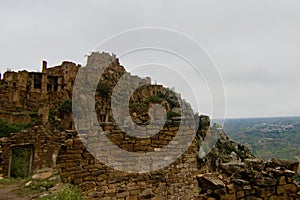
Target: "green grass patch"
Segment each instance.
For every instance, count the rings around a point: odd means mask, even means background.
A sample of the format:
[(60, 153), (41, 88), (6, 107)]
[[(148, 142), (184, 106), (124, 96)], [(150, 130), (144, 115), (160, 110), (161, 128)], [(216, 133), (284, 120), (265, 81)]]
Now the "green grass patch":
[(172, 119), (174, 117), (180, 117), (181, 115), (181, 114), (176, 112), (170, 111), (168, 112), (167, 113), (167, 119)]
[(146, 101), (146, 102), (155, 103), (159, 103), (163, 100), (159, 97), (157, 96), (149, 96)]
[(0, 184), (3, 185), (9, 185), (17, 183), (18, 183), (23, 179), (17, 178), (2, 178), (4, 179), (0, 179)]
[[(46, 179), (47, 180), (31, 180), (32, 182), (25, 190), (21, 192), (23, 194), (21, 195), (36, 194), (48, 191), (50, 188), (54, 186), (54, 182)], [(24, 188), (25, 186), (25, 184), (29, 181), (24, 181), (22, 185)]]
[(296, 174), (293, 178), (299, 185), (300, 183), (300, 174)]
[(40, 200), (50, 200), (54, 199), (61, 200), (82, 200), (83, 198), (83, 197), (80, 190), (75, 186), (68, 184), (67, 185), (63, 187), (63, 189), (53, 194), (46, 196), (38, 198)]
[(10, 136), (11, 133), (16, 133), (21, 131), (22, 130), (27, 129), (33, 126), (34, 125), (33, 123), (21, 124), (9, 124), (7, 121), (0, 119), (0, 137), (6, 137)]

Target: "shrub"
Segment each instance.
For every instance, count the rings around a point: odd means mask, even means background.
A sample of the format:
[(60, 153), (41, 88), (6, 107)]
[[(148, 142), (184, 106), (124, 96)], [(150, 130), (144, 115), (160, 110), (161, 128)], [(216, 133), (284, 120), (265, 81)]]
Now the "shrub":
[(161, 98), (160, 98), (157, 96), (149, 96), (147, 100), (147, 102), (154, 103), (160, 103), (161, 102)]
[(97, 91), (100, 95), (101, 97), (108, 98), (109, 96), (109, 94), (110, 90), (108, 86), (103, 83), (99, 83), (97, 86), (96, 92)]
[(214, 123), (212, 127), (214, 129), (218, 129), (223, 127), (219, 124), (218, 123)]
[[(35, 179), (27, 178), (22, 180), (22, 186), (24, 189), (25, 190), (21, 190), (20, 194), (23, 195), (33, 194), (37, 194), (45, 192), (50, 190), (50, 188), (54, 187), (55, 183), (54, 182), (49, 180), (50, 179)], [(25, 184), (29, 182), (30, 180), (31, 182), (31, 184), (27, 187), (25, 187)]]
[(10, 124), (4, 120), (0, 119), (0, 137), (6, 137), (10, 135), (12, 133), (16, 133), (24, 129), (26, 129), (32, 126), (34, 124), (29, 123), (25, 124)]
[(7, 185), (9, 185), (18, 183), (23, 179), (18, 178), (14, 178), (11, 177), (7, 178), (0, 179), (0, 184)]
[(179, 107), (179, 103), (175, 101), (171, 100), (173, 99), (167, 98), (166, 99), (167, 101), (171, 108), (171, 109), (175, 107)]
[(296, 182), (299, 184), (300, 184), (300, 174), (296, 174), (293, 178), (295, 181)]
[(61, 200), (80, 200), (82, 199), (82, 195), (80, 191), (77, 187), (71, 185), (67, 185), (66, 188), (59, 192), (55, 195), (57, 197), (54, 199)]
[(32, 183), (29, 187), (30, 191), (33, 193), (38, 193), (42, 192), (47, 191), (52, 187), (54, 186), (54, 183), (50, 181), (39, 180), (37, 181)]
[(68, 184), (63, 189), (56, 193), (52, 195), (47, 196), (39, 198), (39, 200), (50, 200), (54, 199), (61, 200), (80, 200), (82, 199), (82, 195), (80, 190), (76, 187), (72, 185)]
[(48, 120), (51, 124), (54, 123), (55, 119), (56, 111), (54, 110), (49, 110)]
[(160, 98), (166, 98), (166, 95), (163, 93), (159, 93), (158, 96)]
[(30, 111), (28, 111), (27, 114), (31, 119), (32, 123), (32, 125), (40, 125), (41, 124), (41, 120), (36, 111), (34, 110)]
[(174, 111), (171, 111), (167, 112), (167, 119), (172, 119), (174, 117), (179, 117), (182, 115), (180, 113), (172, 112)]
[(61, 115), (68, 114), (72, 112), (72, 100), (70, 99), (66, 99), (59, 107), (59, 112)]

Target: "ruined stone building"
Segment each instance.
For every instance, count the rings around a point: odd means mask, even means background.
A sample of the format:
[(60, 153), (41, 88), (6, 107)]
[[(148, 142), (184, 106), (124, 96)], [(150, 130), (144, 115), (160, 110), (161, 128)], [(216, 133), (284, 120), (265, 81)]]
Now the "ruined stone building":
[(36, 111), (39, 115), (45, 124), (48, 120), (48, 113), (50, 109), (58, 105), (59, 102), (63, 100), (71, 97), (72, 87), (74, 83), (77, 72), (80, 66), (70, 62), (64, 62), (60, 65), (51, 68), (47, 68), (47, 61), (42, 61), (42, 72), (33, 72), (21, 71), (17, 72), (9, 71), (5, 72), (2, 80), (0, 80), (1, 87), (0, 94), (0, 109), (2, 113), (6, 111), (11, 112), (18, 111)]
[[(70, 101), (76, 76), (83, 67), (70, 62), (63, 62), (60, 66), (52, 67), (47, 67), (47, 63), (43, 61), (42, 72), (6, 72), (0, 82), (0, 119), (9, 124), (26, 124), (25, 128), (0, 138), (0, 176), (12, 176), (22, 173), (27, 176), (47, 171), (59, 176), (62, 182), (78, 185), (90, 199), (189, 199), (300, 199), (300, 187), (293, 179), (299, 163), (275, 160), (265, 161), (255, 158), (247, 147), (230, 140), (223, 131), (210, 128), (210, 119), (206, 116), (191, 118), (185, 118), (181, 111), (180, 95), (171, 90), (160, 85), (151, 85), (150, 78), (140, 78), (129, 74), (114, 55), (110, 55), (106, 53), (92, 53), (88, 58), (86, 70), (94, 71), (87, 66), (106, 68), (99, 80), (95, 93), (95, 108), (99, 125), (109, 140), (118, 147), (129, 152), (145, 153), (161, 151), (164, 147), (171, 143), (175, 146), (174, 150), (162, 155), (162, 160), (170, 160), (175, 152), (180, 148), (174, 140), (179, 134), (179, 128), (183, 129), (181, 140), (185, 144), (185, 139), (192, 135), (193, 139), (190, 146), (184, 151), (182, 155), (168, 166), (144, 173), (130, 173), (115, 169), (102, 163), (97, 156), (88, 150), (92, 147), (101, 147), (102, 159), (110, 159), (113, 163), (126, 162), (122, 156), (118, 157), (103, 142), (97, 129), (93, 130), (88, 129), (92, 122), (81, 116), (82, 123), (75, 128), (70, 110)], [(112, 115), (110, 98), (117, 83), (126, 73), (130, 78), (129, 85), (142, 86), (132, 94), (129, 103), (129, 109), (131, 117), (140, 131), (153, 132), (151, 128), (146, 127), (150, 118), (148, 111), (152, 104), (159, 104), (165, 108), (167, 117), (166, 122), (158, 133), (146, 138), (136, 138), (129, 135), (117, 125)], [(204, 157), (199, 156), (203, 148), (205, 137), (218, 134), (218, 140), (214, 148)], [(24, 160), (23, 171), (19, 172), (14, 163), (17, 153), (22, 149)], [(157, 164), (158, 160), (149, 160), (149, 166), (153, 167)], [(87, 102), (79, 101), (77, 107)], [(127, 163), (134, 168), (135, 163)], [(91, 77), (98, 74), (90, 73)], [(183, 102), (187, 107), (189, 103)]]

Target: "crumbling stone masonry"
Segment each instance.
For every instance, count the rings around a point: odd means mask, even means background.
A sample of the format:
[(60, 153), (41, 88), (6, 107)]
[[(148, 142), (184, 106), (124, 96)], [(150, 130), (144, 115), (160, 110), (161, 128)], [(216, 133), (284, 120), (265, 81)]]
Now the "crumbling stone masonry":
[(6, 137), (0, 138), (0, 174), (3, 174), (5, 176), (10, 176), (11, 157), (12, 149), (16, 147), (31, 146), (33, 154), (32, 157), (29, 170), (31, 172), (28, 174), (33, 174), (37, 173), (41, 169), (49, 168), (54, 169), (56, 166), (57, 157), (62, 144), (65, 141), (66, 137), (72, 137), (72, 131), (64, 131), (62, 132), (58, 130), (52, 132), (48, 130), (41, 126), (36, 126), (29, 130), (25, 130), (19, 133), (11, 135), (10, 137)]
[[(58, 156), (58, 167), (61, 171), (62, 182), (70, 182), (80, 186), (91, 199), (193, 199), (198, 193), (198, 184), (196, 179), (197, 171), (197, 143), (195, 139), (190, 147), (182, 156), (169, 166), (159, 170), (148, 173), (141, 174), (135, 173), (127, 173), (115, 170), (101, 163), (90, 154), (82, 143), (80, 139), (76, 138), (67, 141)], [(141, 152), (147, 152), (157, 150), (169, 143), (176, 134), (178, 130), (178, 121), (173, 121), (172, 123), (165, 125), (163, 129), (156, 135), (148, 139), (142, 139), (138, 140), (127, 136), (113, 124), (107, 124), (103, 126), (104, 129), (111, 141), (120, 147), (128, 151)], [(88, 145), (99, 145), (97, 133), (90, 135), (86, 138), (90, 141)], [(106, 152), (101, 152), (101, 154), (107, 155), (107, 159), (111, 158), (111, 153), (109, 148)], [(173, 153), (171, 152), (163, 159), (171, 159)], [(186, 121), (185, 125), (189, 131), (191, 126)], [(151, 165), (158, 161), (153, 160), (153, 163), (148, 163)], [(136, 163), (132, 163), (134, 166)]]
[[(78, 70), (81, 66), (70, 62), (64, 62), (60, 65), (51, 68), (47, 68), (47, 62), (43, 60), (42, 67), (42, 72), (33, 72), (21, 71), (17, 72), (9, 71), (5, 72), (3, 77), (0, 81), (0, 115), (1, 119), (5, 119), (14, 123), (17, 113), (22, 122), (22, 119), (26, 120), (26, 116), (23, 111), (35, 111), (40, 117), (43, 124), (48, 123), (49, 109), (56, 109), (60, 102), (67, 98), (71, 98), (72, 89)], [(14, 115), (10, 114), (14, 111)]]

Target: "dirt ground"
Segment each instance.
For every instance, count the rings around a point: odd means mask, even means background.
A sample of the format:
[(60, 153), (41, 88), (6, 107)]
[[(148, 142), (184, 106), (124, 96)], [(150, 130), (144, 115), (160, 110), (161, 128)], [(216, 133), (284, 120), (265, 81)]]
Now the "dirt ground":
[(18, 183), (14, 183), (16, 184), (3, 185), (5, 184), (0, 184), (0, 200), (29, 200), (32, 198), (30, 197), (22, 196), (18, 195), (18, 191), (17, 191), (20, 184)]

